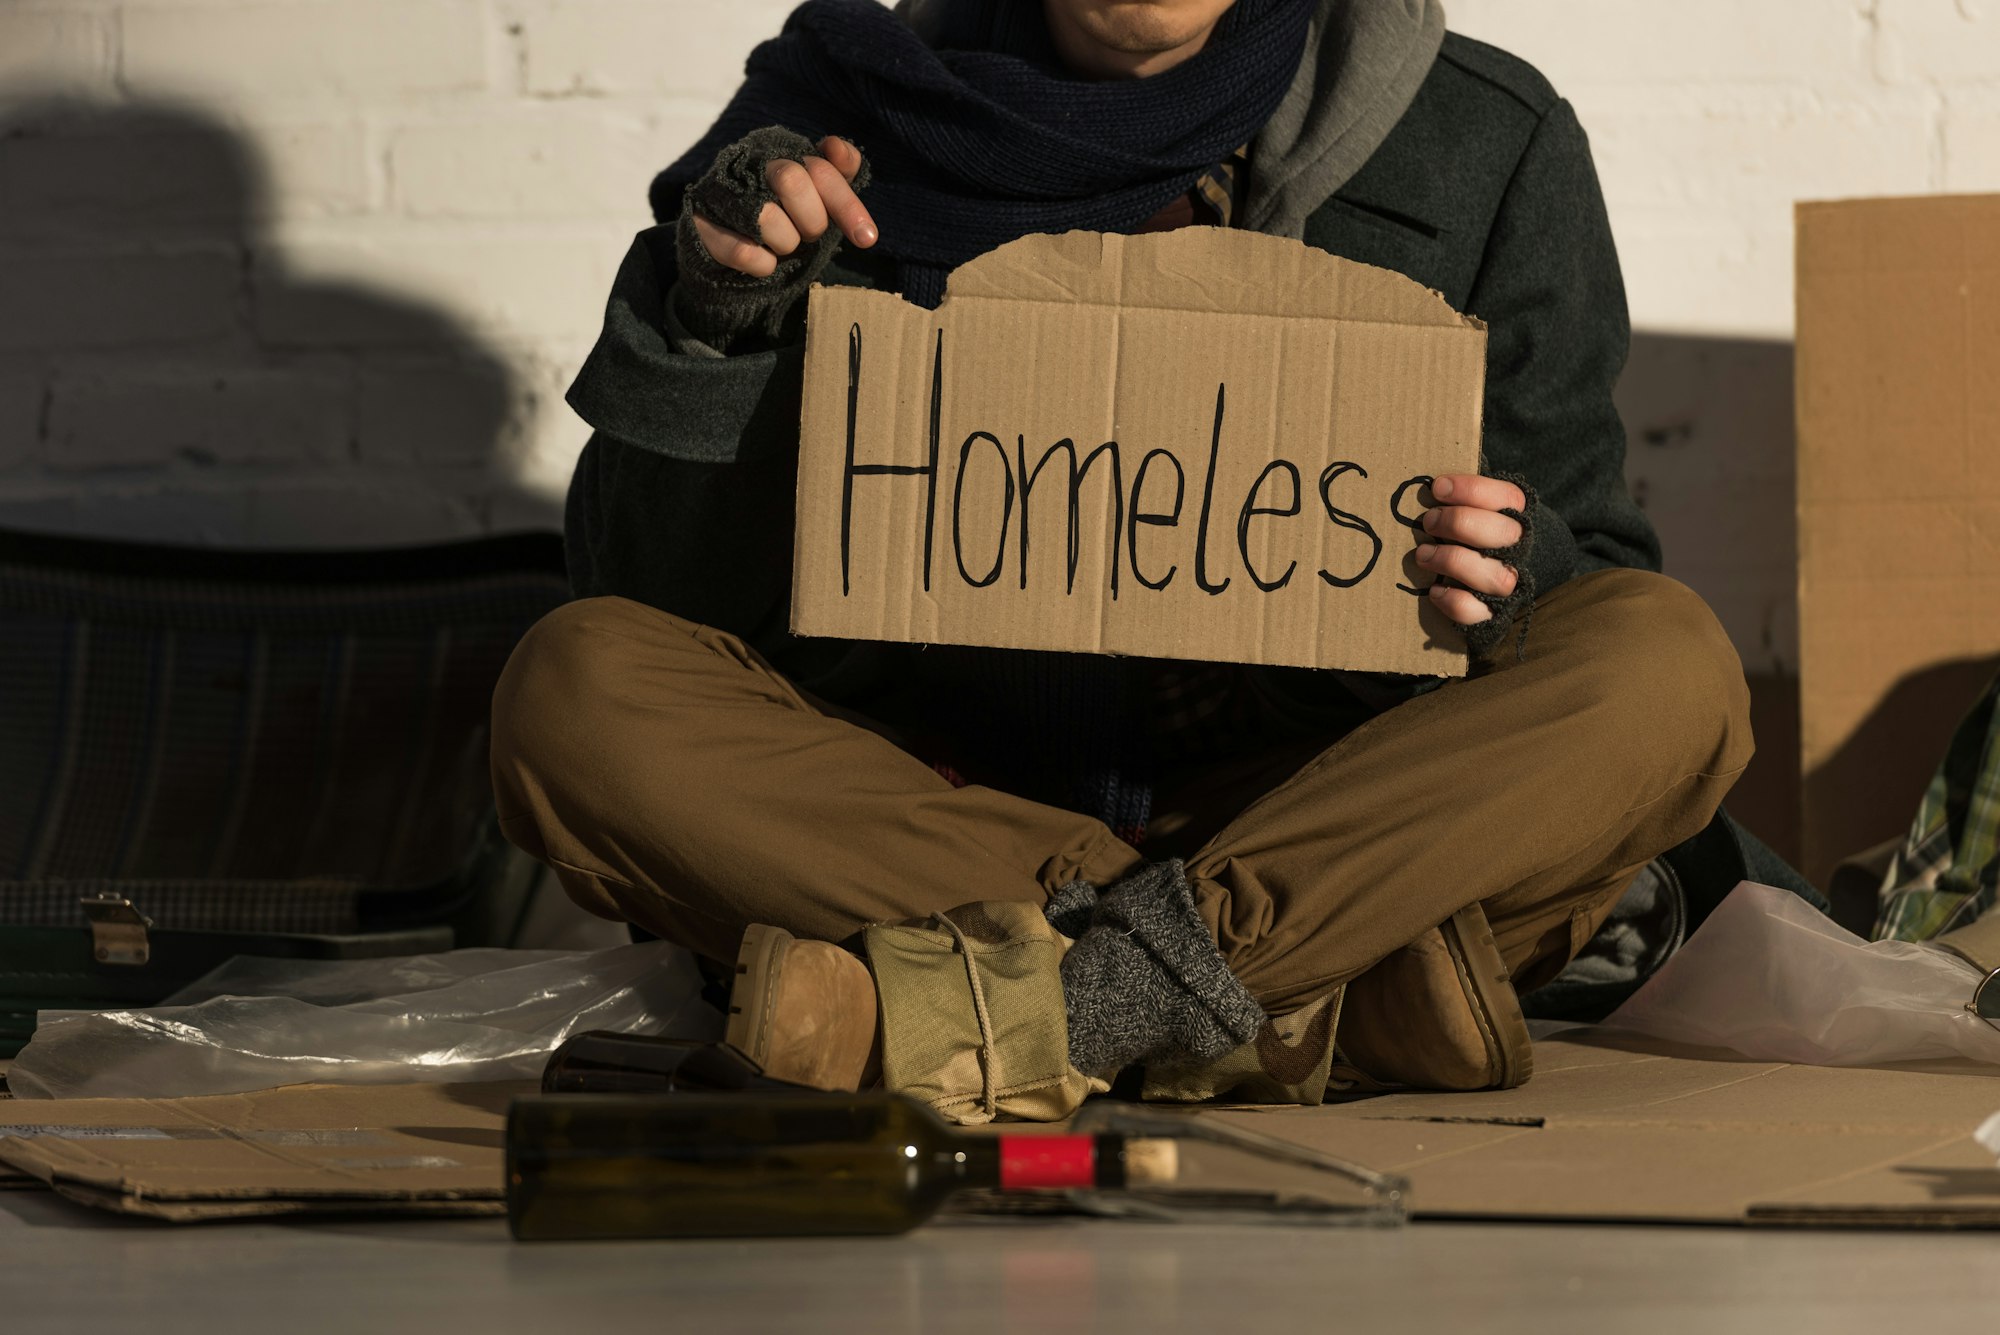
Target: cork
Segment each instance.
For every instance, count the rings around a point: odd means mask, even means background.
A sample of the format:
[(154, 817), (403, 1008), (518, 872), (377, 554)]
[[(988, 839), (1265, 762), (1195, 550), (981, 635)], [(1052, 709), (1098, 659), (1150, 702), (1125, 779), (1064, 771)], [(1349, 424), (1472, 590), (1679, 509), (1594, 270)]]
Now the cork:
[(1172, 1139), (1141, 1138), (1127, 1141), (1124, 1150), (1124, 1166), (1128, 1188), (1168, 1184), (1178, 1180), (1178, 1144)]

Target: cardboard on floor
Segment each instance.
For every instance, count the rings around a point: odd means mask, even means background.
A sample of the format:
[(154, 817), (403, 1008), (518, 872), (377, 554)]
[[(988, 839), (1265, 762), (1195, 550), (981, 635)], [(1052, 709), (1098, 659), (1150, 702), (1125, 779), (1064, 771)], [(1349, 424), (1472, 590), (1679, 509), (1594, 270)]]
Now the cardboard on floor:
[(2000, 1070), (1967, 1065), (1921, 1069), (1852, 1069), (1800, 1066), (1679, 1053), (1628, 1036), (1575, 1028), (1536, 1045), (1534, 1079), (1515, 1090), (1464, 1094), (1396, 1094), (1320, 1108), (1216, 1113), (1411, 1179), (1410, 1204), (1415, 1217), (1939, 1228), (2000, 1226), (2000, 1169), (1970, 1134), (2000, 1106)]
[[(1972, 1129), (2000, 1107), (2000, 1071), (1970, 1068), (1851, 1070), (1749, 1062), (1646, 1049), (1630, 1038), (1576, 1028), (1537, 1044), (1535, 1078), (1521, 1089), (1491, 1093), (1384, 1095), (1316, 1108), (1219, 1109), (1198, 1114), (1246, 1124), (1411, 1180), (1410, 1209), (1417, 1219), (1568, 1220), (1921, 1228), (2000, 1227), (2000, 1167), (1971, 1138)], [(84, 1205), (177, 1221), (304, 1213), (501, 1213), (505, 1102), (529, 1085), (474, 1086), (291, 1087), (254, 1094), (175, 1100), (12, 1101), (0, 1104), (0, 1161)]]
[(0, 1103), (0, 1163), (84, 1205), (179, 1222), (303, 1213), (502, 1214), (502, 1137), (507, 1100), (534, 1087), (521, 1082), (488, 1085), (290, 1086), (256, 1093), (177, 1099), (8, 1100)]

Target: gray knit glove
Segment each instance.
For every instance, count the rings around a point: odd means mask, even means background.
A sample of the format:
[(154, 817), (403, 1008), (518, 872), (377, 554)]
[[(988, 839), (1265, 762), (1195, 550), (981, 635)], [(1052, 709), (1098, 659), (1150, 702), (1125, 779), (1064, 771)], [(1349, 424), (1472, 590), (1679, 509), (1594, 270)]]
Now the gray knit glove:
[[(801, 160), (818, 152), (815, 142), (782, 127), (768, 126), (751, 132), (719, 153), (709, 171), (686, 189), (675, 233), (679, 276), (672, 297), (675, 315), (687, 332), (720, 351), (746, 333), (777, 340), (786, 318), (839, 248), (842, 234), (832, 225), (816, 240), (804, 241), (792, 254), (778, 257), (775, 272), (762, 278), (747, 275), (715, 260), (701, 243), (692, 220), (697, 212), (711, 223), (762, 242), (759, 213), (776, 199), (766, 177), (766, 165), (777, 159)], [(858, 191), (867, 185), (869, 170), (865, 157), (851, 184)]]

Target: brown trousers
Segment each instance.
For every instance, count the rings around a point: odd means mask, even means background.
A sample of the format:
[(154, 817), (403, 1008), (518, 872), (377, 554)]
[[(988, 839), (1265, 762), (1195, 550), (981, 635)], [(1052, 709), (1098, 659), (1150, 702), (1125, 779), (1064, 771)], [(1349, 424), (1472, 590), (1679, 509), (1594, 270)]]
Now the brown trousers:
[[(1619, 569), (1578, 577), (1539, 601), (1520, 661), (1510, 641), (1492, 664), (1375, 717), (1316, 755), (1282, 756), (1158, 798), (1155, 826), (1201, 831), (1186, 860), (1196, 900), (1230, 966), (1268, 1010), (1279, 1015), (1318, 998), (1475, 901), (1483, 905), (1503, 956), (1523, 990), (1553, 976), (1594, 931), (1640, 866), (1703, 828), (1753, 751), (1740, 660), (1699, 597), (1664, 576)], [(579, 904), (720, 960), (732, 959), (746, 924), (773, 923), (799, 935), (837, 941), (872, 923), (920, 917), (978, 900), (1040, 901), (1073, 877), (1108, 885), (1142, 860), (1099, 821), (983, 786), (955, 787), (883, 736), (810, 700), (737, 638), (623, 599), (576, 601), (545, 617), (521, 642), (495, 691), (493, 765), (502, 829), (518, 846), (551, 865)]]

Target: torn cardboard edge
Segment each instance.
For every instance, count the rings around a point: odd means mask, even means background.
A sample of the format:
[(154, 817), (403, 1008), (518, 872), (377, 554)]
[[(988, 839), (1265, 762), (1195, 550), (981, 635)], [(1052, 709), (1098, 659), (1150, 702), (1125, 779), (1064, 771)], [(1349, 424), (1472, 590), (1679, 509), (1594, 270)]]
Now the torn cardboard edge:
[(1226, 229), (1190, 228), (1135, 237), (1087, 232), (1027, 236), (960, 266), (935, 312), (872, 289), (816, 286), (810, 295), (798, 477), (792, 628), (797, 634), (1447, 675), (1468, 670), (1462, 633), (1422, 596), (1431, 579), (1413, 561), (1429, 478), (1479, 468), (1486, 328), (1407, 276), (1330, 255), (1297, 241)]

